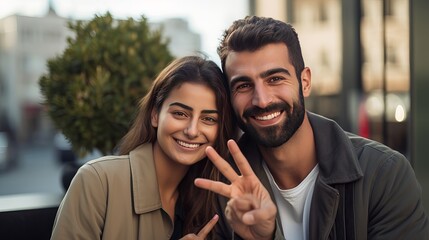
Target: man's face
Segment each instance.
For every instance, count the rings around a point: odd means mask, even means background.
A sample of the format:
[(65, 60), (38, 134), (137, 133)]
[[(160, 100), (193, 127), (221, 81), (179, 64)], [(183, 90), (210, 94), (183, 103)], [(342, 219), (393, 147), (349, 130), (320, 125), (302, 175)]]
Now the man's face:
[(302, 89), (300, 89), (299, 80), (296, 75), (295, 69), (289, 60), (288, 48), (282, 43), (276, 43), (274, 44), (269, 44), (255, 51), (233, 52), (229, 54), (226, 60), (225, 67), (231, 89), (232, 103), (240, 128), (244, 131), (249, 134), (261, 145), (267, 147), (277, 147), (288, 141), (294, 134), (301, 125), (304, 118), (305, 112)]

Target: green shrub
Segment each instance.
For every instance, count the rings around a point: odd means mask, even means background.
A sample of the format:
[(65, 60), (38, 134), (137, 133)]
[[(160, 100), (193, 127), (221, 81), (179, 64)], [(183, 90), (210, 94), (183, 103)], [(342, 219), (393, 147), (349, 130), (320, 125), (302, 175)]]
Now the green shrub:
[(111, 154), (118, 142), (127, 131), (136, 110), (138, 100), (146, 93), (149, 86), (156, 76), (173, 58), (167, 47), (168, 42), (163, 41), (162, 31), (151, 31), (146, 18), (142, 16), (140, 20), (129, 19), (125, 20), (114, 20), (109, 12), (101, 16), (96, 15), (91, 21), (83, 21), (69, 22), (69, 27), (75, 36), (67, 39), (68, 45), (63, 54), (47, 61), (48, 73), (42, 76), (39, 82), (48, 113), (56, 127), (61, 131), (71, 143), (75, 152), (82, 155), (97, 149), (104, 154)]

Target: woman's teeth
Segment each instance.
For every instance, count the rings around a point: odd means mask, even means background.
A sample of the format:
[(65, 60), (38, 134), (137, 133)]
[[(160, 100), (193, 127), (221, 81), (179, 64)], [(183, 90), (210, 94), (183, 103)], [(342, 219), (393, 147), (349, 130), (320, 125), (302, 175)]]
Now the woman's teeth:
[(187, 143), (183, 141), (177, 140), (177, 143), (182, 146), (188, 148), (197, 148), (201, 145), (199, 144), (195, 144)]

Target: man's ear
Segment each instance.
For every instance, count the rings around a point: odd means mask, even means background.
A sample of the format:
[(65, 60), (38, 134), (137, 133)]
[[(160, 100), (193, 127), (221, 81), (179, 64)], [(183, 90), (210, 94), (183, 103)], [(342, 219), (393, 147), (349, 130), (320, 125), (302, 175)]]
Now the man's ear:
[(158, 113), (154, 108), (151, 112), (151, 123), (152, 127), (156, 128), (157, 126), (158, 128)]
[(311, 90), (311, 72), (310, 68), (306, 67), (305, 67), (301, 73), (301, 80), (302, 84), (303, 96), (306, 97), (310, 96)]

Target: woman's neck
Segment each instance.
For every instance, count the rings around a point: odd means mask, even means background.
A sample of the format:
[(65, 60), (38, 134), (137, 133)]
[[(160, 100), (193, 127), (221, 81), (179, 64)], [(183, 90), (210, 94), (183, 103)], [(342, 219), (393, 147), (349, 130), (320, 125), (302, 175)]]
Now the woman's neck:
[(153, 152), (155, 168), (161, 200), (163, 209), (169, 214), (170, 218), (174, 221), (174, 214), (175, 204), (178, 198), (179, 194), (178, 187), (180, 183), (188, 171), (189, 167), (178, 163), (170, 159), (164, 154), (155, 142), (153, 145)]

